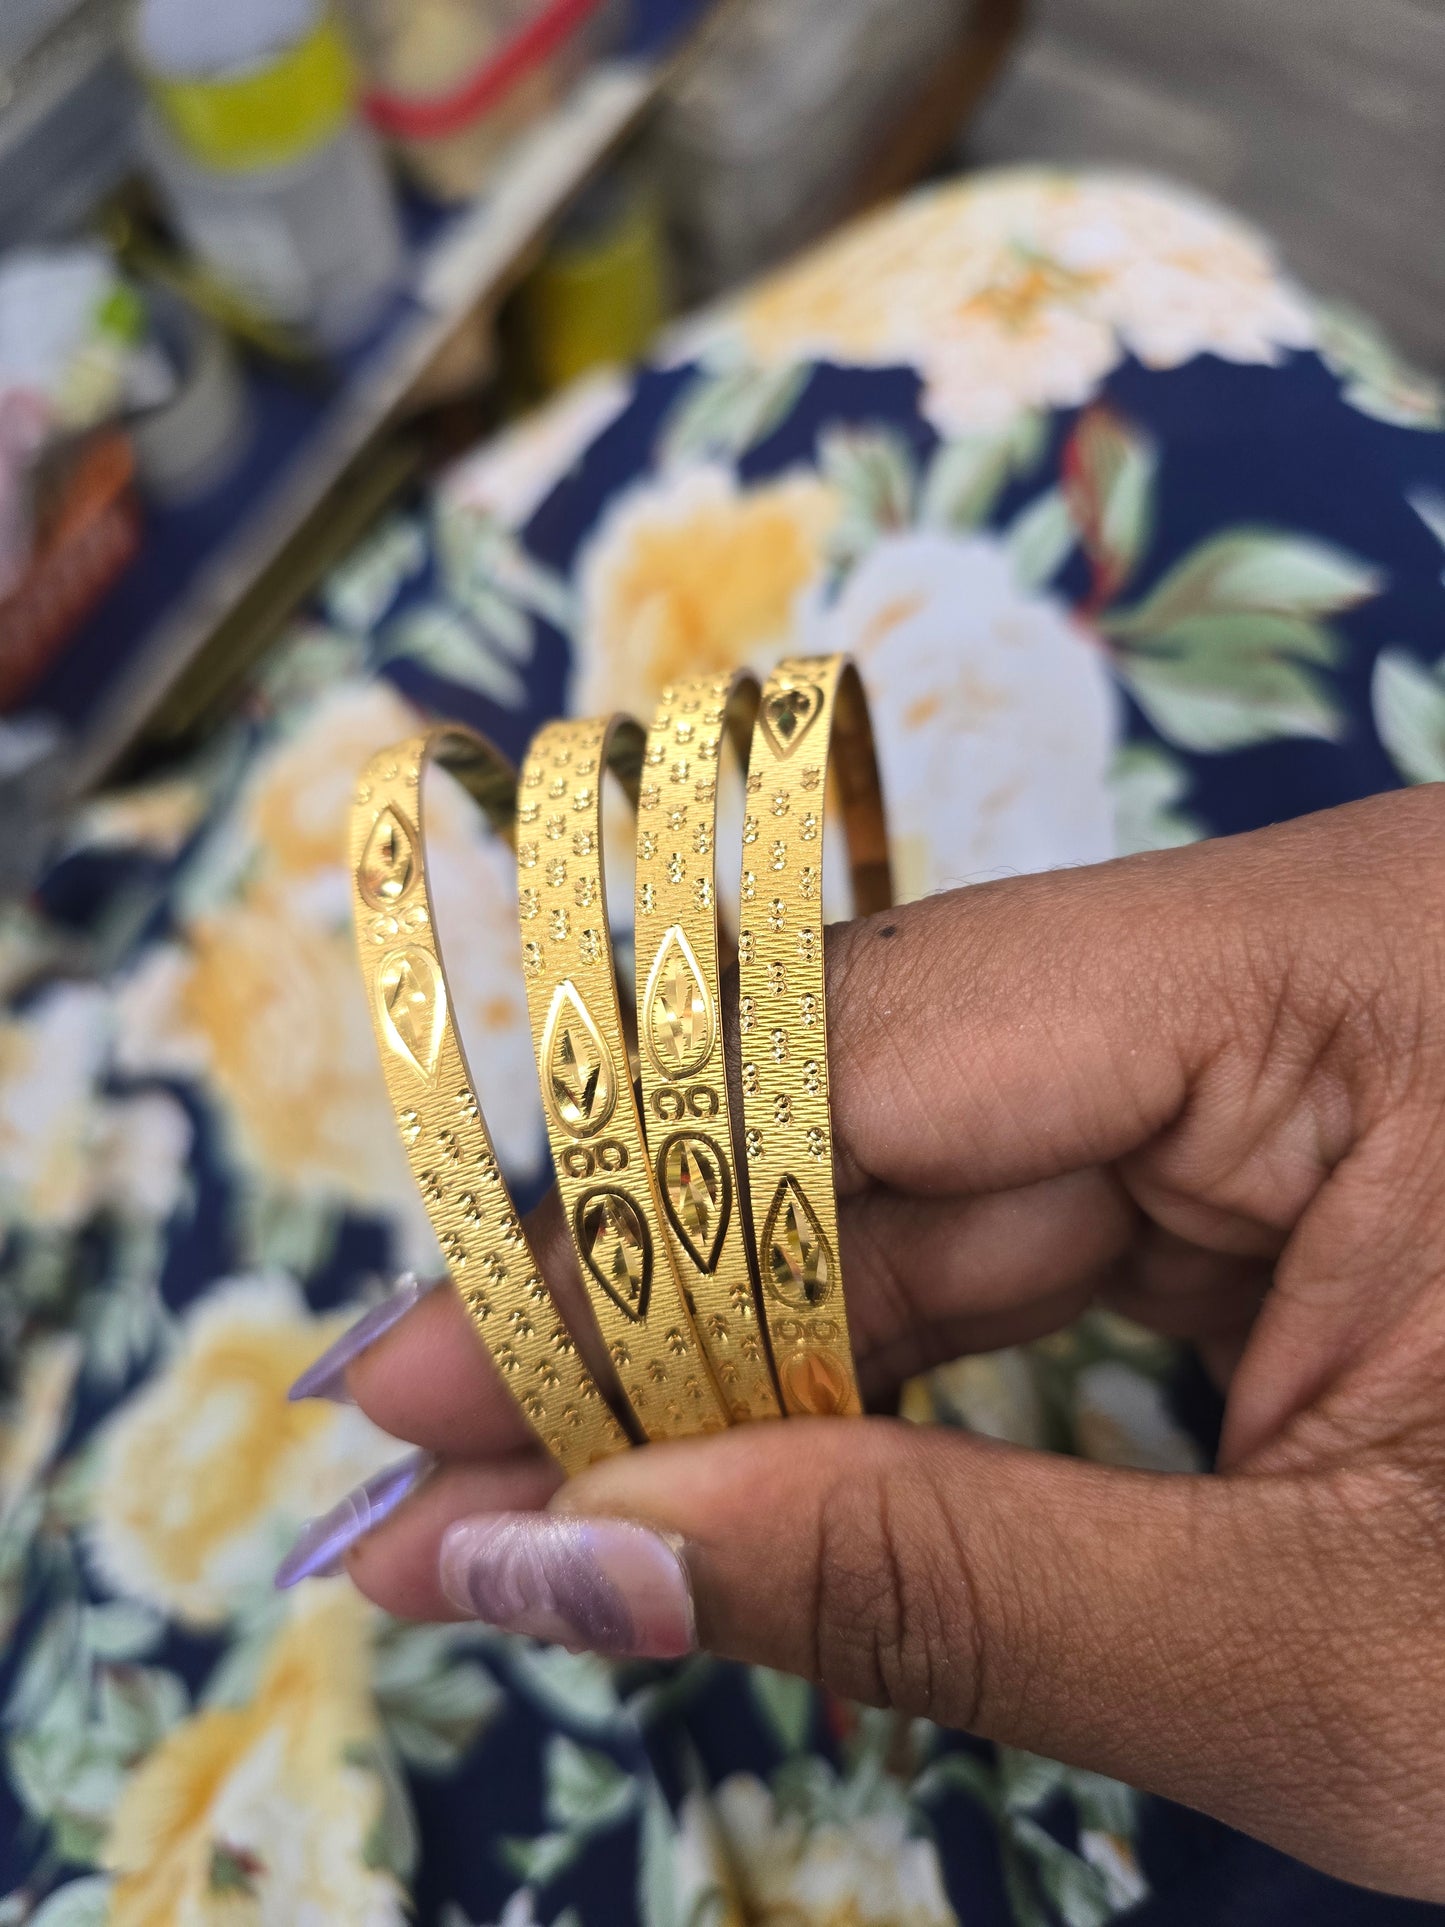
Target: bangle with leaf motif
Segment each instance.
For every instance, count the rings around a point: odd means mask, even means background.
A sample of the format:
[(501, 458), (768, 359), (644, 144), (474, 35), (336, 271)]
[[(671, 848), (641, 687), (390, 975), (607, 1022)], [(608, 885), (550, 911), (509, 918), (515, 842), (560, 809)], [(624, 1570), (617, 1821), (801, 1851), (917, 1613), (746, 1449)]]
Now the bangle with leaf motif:
[(518, 808), (519, 897), (524, 971), (544, 1108), (563, 1206), (592, 1305), (627, 1400), (648, 1439), (723, 1429), (728, 1419), (674, 1266), (633, 1086), (615, 977), (604, 880), (602, 807), (605, 775), (610, 768), (635, 807), (645, 748), (644, 732), (629, 718), (557, 722), (545, 726), (533, 740), (523, 765)]
[(760, 1322), (734, 1153), (718, 996), (720, 978), (715, 859), (720, 751), (724, 736), (731, 736), (744, 770), (760, 695), (757, 679), (747, 673), (733, 678), (698, 677), (664, 690), (650, 730), (639, 804), (636, 879), (636, 975), (641, 1088), (648, 1141), (675, 1261), (692, 1305), (701, 1340), (735, 1423), (780, 1416)]
[(514, 771), (487, 741), (469, 730), (448, 726), (408, 740), (372, 758), (356, 791), (350, 827), (356, 938), (383, 1070), (412, 1172), (459, 1294), (498, 1371), (545, 1446), (569, 1474), (629, 1446), (628, 1438), (588, 1370), (545, 1284), (501, 1175), (457, 1029), (436, 931), (425, 856), (424, 774), (432, 762), (448, 770), (473, 796), (494, 829), (511, 840), (516, 795)]
[(766, 1321), (785, 1410), (796, 1415), (852, 1414), (861, 1410), (843, 1295), (832, 1152), (823, 943), (824, 804), (831, 784), (841, 808), (852, 872), (855, 913), (867, 916), (890, 905), (892, 888), (881, 788), (865, 692), (856, 669), (845, 657), (784, 660), (764, 686), (749, 760), (739, 930), (739, 1019), (746, 1169)]

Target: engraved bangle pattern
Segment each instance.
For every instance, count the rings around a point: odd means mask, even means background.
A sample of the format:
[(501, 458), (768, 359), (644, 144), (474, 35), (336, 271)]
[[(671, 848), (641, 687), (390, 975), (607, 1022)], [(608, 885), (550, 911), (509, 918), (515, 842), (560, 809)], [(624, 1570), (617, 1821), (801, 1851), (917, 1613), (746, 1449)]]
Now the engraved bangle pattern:
[(518, 809), (518, 854), (523, 966), (547, 1126), (564, 1210), (594, 1310), (626, 1397), (649, 1439), (722, 1429), (727, 1417), (673, 1265), (625, 1048), (607, 914), (602, 850), (604, 774), (611, 768), (635, 802), (646, 740), (637, 723), (622, 718), (552, 723), (538, 733), (523, 764)]
[(544, 1281), (500, 1173), (455, 1023), (436, 934), (426, 868), (423, 773), (432, 759), (453, 770), (498, 828), (509, 833), (516, 785), (511, 768), (480, 736), (447, 727), (406, 741), (372, 759), (356, 791), (351, 824), (351, 863), (356, 934), (385, 1079), (413, 1174), (461, 1299), (503, 1379), (547, 1448), (569, 1474), (629, 1446), (626, 1436), (587, 1369)]
[(781, 662), (764, 688), (749, 762), (739, 929), (739, 1020), (746, 1165), (765, 1316), (786, 1411), (797, 1414), (830, 1415), (860, 1412), (839, 1263), (837, 1201), (833, 1177), (822, 918), (824, 803), (831, 768), (844, 815), (858, 914), (870, 914), (891, 902), (891, 882), (876, 761), (861, 680), (845, 657)]
[(639, 802), (635, 931), (639, 1058), (645, 1128), (675, 1264), (693, 1307), (699, 1335), (732, 1420), (742, 1422), (780, 1416), (760, 1324), (734, 1161), (722, 1029), (718, 1007), (719, 968), (715, 862), (718, 769), (721, 741), (731, 726), (745, 757), (760, 695), (754, 677), (698, 678), (664, 690), (649, 734)]

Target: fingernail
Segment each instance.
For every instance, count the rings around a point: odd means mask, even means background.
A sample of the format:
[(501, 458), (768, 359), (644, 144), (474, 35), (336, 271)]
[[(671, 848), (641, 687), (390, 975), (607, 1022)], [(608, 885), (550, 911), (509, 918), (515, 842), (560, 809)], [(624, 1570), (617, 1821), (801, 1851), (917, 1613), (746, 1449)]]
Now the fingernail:
[(276, 1590), (286, 1590), (307, 1578), (333, 1576), (342, 1570), (345, 1553), (361, 1538), (392, 1514), (423, 1480), (436, 1463), (430, 1454), (418, 1451), (380, 1471), (326, 1513), (308, 1522), (275, 1575)]
[(444, 1533), (440, 1557), (441, 1590), (456, 1608), (499, 1628), (612, 1657), (676, 1658), (694, 1650), (696, 1640), (691, 1590), (680, 1550), (667, 1538), (637, 1523), (613, 1519), (589, 1520), (543, 1513), (498, 1513), (456, 1522)]
[(437, 1282), (421, 1283), (413, 1273), (403, 1274), (389, 1296), (366, 1311), (294, 1382), (287, 1395), (291, 1403), (318, 1398), (337, 1403), (350, 1403), (344, 1380), (348, 1366), (397, 1324)]

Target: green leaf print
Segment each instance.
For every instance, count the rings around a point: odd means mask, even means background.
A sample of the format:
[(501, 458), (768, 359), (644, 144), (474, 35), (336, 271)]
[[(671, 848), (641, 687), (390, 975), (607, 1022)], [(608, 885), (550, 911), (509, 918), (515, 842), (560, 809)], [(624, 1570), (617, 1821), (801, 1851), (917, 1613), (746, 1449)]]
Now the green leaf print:
[(1029, 1857), (1040, 1885), (1066, 1927), (1103, 1927), (1117, 1912), (1103, 1874), (1055, 1840), (1040, 1824), (1022, 1815), (1014, 1821), (1014, 1837), (1020, 1849)]
[(1401, 649), (1383, 650), (1376, 663), (1372, 684), (1372, 706), (1377, 731), (1390, 757), (1407, 782), (1414, 784), (1445, 780), (1445, 658), (1431, 670)]
[(1219, 753), (1286, 736), (1336, 740), (1344, 728), (1343, 714), (1328, 687), (1312, 671), (1337, 663), (1343, 646), (1327, 621), (1380, 591), (1384, 578), (1368, 564), (1324, 542), (1266, 529), (1240, 528), (1215, 535), (1186, 557), (1138, 605), (1098, 616), (1099, 627), (1113, 642), (1118, 673), (1160, 735), (1188, 750)]
[(466, 1663), (451, 1666), (402, 1693), (377, 1699), (390, 1738), (401, 1756), (412, 1766), (435, 1773), (451, 1772), (459, 1765), (498, 1710), (502, 1695), (495, 1681), (479, 1664)]
[(470, 1629), (390, 1622), (378, 1642), (373, 1666), (372, 1690), (389, 1739), (400, 1756), (415, 1768), (438, 1773), (455, 1769), (500, 1709), (504, 1693), (490, 1672), (458, 1648), (468, 1645)]
[[(1429, 487), (1421, 487), (1408, 492), (1407, 497), (1411, 507), (1430, 531), (1440, 545), (1445, 550), (1445, 492)], [(1445, 570), (1442, 570), (1441, 582), (1445, 582)]]
[(382, 635), (381, 662), (411, 661), (443, 680), (477, 692), (503, 708), (521, 708), (526, 702), (526, 686), (512, 662), (485, 637), (478, 626), (459, 611), (439, 603), (412, 610), (389, 625)]
[(1336, 740), (1343, 730), (1343, 718), (1330, 697), (1304, 668), (1289, 660), (1274, 659), (1237, 664), (1227, 657), (1150, 655), (1140, 652), (1127, 655), (1119, 665), (1122, 677), (1153, 726), (1169, 741), (1187, 750), (1202, 753), (1234, 750), (1283, 736)]
[(749, 1669), (749, 1686), (754, 1699), (781, 1747), (788, 1753), (797, 1753), (804, 1746), (811, 1726), (814, 1701), (813, 1689), (806, 1680), (760, 1667)]
[(641, 1927), (689, 1927), (680, 1904), (677, 1862), (677, 1827), (672, 1813), (659, 1787), (650, 1780), (645, 1791), (641, 1824), (638, 1878), (638, 1905)]
[(812, 376), (812, 364), (804, 362), (767, 368), (750, 366), (700, 371), (669, 412), (658, 439), (658, 455), (666, 463), (738, 458), (767, 438), (789, 415)]
[(996, 1763), (969, 1752), (947, 1753), (928, 1765), (913, 1783), (911, 1794), (915, 1803), (926, 1804), (956, 1792), (976, 1801), (993, 1818), (998, 1819), (1001, 1802), (1001, 1787)]
[(575, 1731), (604, 1736), (615, 1732), (626, 1720), (611, 1665), (592, 1655), (571, 1653), (562, 1648), (543, 1646), (519, 1639), (509, 1642), (511, 1679), (544, 1714)]
[(980, 526), (988, 519), (1005, 487), (1012, 479), (1034, 467), (1043, 450), (1046, 425), (1043, 418), (1031, 412), (1020, 415), (1002, 433), (966, 437), (940, 445), (919, 493), (918, 520), (923, 527), (964, 532)]
[(1156, 637), (1201, 616), (1274, 615), (1301, 618), (1329, 616), (1348, 610), (1380, 592), (1384, 578), (1370, 565), (1324, 542), (1271, 529), (1243, 527), (1219, 533), (1192, 552), (1133, 610), (1111, 612), (1104, 625), (1115, 637)]
[(1116, 756), (1109, 779), (1115, 805), (1116, 845), (1119, 855), (1181, 846), (1204, 836), (1204, 825), (1178, 808), (1189, 791), (1190, 779), (1188, 768), (1154, 745), (1134, 744), (1125, 746)]
[(585, 1843), (585, 1836), (562, 1832), (550, 1832), (528, 1839), (508, 1839), (501, 1842), (500, 1855), (510, 1871), (529, 1884), (544, 1887), (571, 1866)]
[(1061, 1763), (1019, 1749), (1003, 1748), (999, 1752), (998, 1770), (1004, 1807), (1011, 1813), (1035, 1811), (1064, 1787), (1066, 1770)]
[(103, 1876), (88, 1876), (67, 1883), (51, 1893), (35, 1913), (28, 1917), (30, 1927), (103, 1927), (109, 1915), (110, 1881)]
[(1121, 1782), (1089, 1770), (1071, 1767), (1065, 1770), (1065, 1785), (1076, 1806), (1081, 1824), (1085, 1828), (1121, 1837), (1131, 1836), (1136, 1829), (1138, 1814), (1138, 1796), (1134, 1790)]
[(1153, 442), (1138, 429), (1106, 406), (1095, 406), (1082, 415), (1063, 454), (1063, 487), (1069, 509), (1095, 573), (1095, 604), (1107, 603), (1132, 577), (1148, 547), (1153, 525), (1152, 507), (1158, 458)]
[(150, 1608), (130, 1602), (117, 1600), (85, 1607), (81, 1634), (89, 1650), (97, 1659), (115, 1661), (136, 1660), (147, 1656), (159, 1643), (164, 1633), (164, 1620)]
[(171, 1728), (183, 1720), (190, 1706), (185, 1686), (179, 1677), (161, 1667), (106, 1666), (99, 1671), (92, 1735), (95, 1746), (106, 1754), (129, 1762), (140, 1758), (151, 1751)]
[(1022, 510), (1003, 535), (1016, 580), (1021, 588), (1031, 590), (1041, 589), (1056, 576), (1075, 547), (1078, 539), (1076, 528), (1063, 491), (1050, 488)]
[(911, 526), (917, 483), (912, 447), (903, 436), (890, 429), (835, 428), (825, 432), (820, 439), (818, 459), (820, 474), (835, 487), (843, 510), (828, 544), (836, 564), (847, 567), (867, 553), (883, 535)]
[(389, 611), (405, 583), (424, 569), (427, 559), (426, 533), (417, 516), (404, 513), (389, 517), (339, 564), (322, 585), (319, 598), (329, 622), (346, 636), (365, 637)]
[(390, 1872), (399, 1882), (407, 1883), (414, 1872), (420, 1852), (420, 1835), (407, 1780), (390, 1746), (363, 1744), (347, 1749), (347, 1761), (377, 1775), (381, 1791), (381, 1807), (362, 1848), (365, 1866)]
[(253, 1857), (243, 1852), (218, 1844), (213, 1846), (207, 1882), (209, 1890), (215, 1896), (252, 1898), (256, 1896), (258, 1874), (263, 1870)]
[(548, 1820), (557, 1828), (590, 1833), (612, 1827), (633, 1810), (637, 1794), (636, 1783), (608, 1755), (581, 1747), (564, 1736), (554, 1736), (548, 1743), (546, 1757), (546, 1811)]
[(576, 601), (570, 586), (553, 571), (532, 558), (511, 531), (475, 510), (441, 504), (434, 515), (434, 539), (440, 575), (447, 599), (475, 622), (487, 640), (512, 662), (523, 666), (533, 658), (535, 640), (530, 615), (533, 611), (567, 634), (575, 627)]
[(1343, 384), (1344, 400), (1362, 413), (1394, 426), (1423, 430), (1445, 428), (1445, 384), (1411, 367), (1397, 352), (1392, 342), (1373, 319), (1343, 304), (1318, 303), (1315, 309), (1318, 349), (1322, 359)]

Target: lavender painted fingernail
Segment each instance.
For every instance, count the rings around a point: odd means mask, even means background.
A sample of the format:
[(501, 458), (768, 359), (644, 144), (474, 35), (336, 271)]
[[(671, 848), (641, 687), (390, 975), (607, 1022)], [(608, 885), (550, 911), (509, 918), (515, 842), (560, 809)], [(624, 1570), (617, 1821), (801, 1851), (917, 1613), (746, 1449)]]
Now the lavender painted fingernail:
[(307, 1578), (333, 1576), (342, 1570), (345, 1554), (363, 1536), (391, 1515), (431, 1471), (436, 1461), (426, 1452), (416, 1452), (375, 1474), (326, 1513), (308, 1522), (278, 1569), (273, 1582), (278, 1590), (286, 1590)]
[(316, 1398), (344, 1404), (351, 1402), (345, 1386), (346, 1371), (351, 1364), (399, 1322), (438, 1281), (420, 1282), (414, 1273), (403, 1274), (389, 1296), (367, 1310), (294, 1382), (287, 1396), (292, 1403)]
[(504, 1629), (614, 1657), (675, 1658), (694, 1650), (696, 1640), (691, 1590), (681, 1553), (669, 1539), (639, 1524), (619, 1519), (583, 1519), (544, 1513), (498, 1513), (456, 1522), (445, 1533), (440, 1552), (440, 1584), (447, 1598), (462, 1611)]

